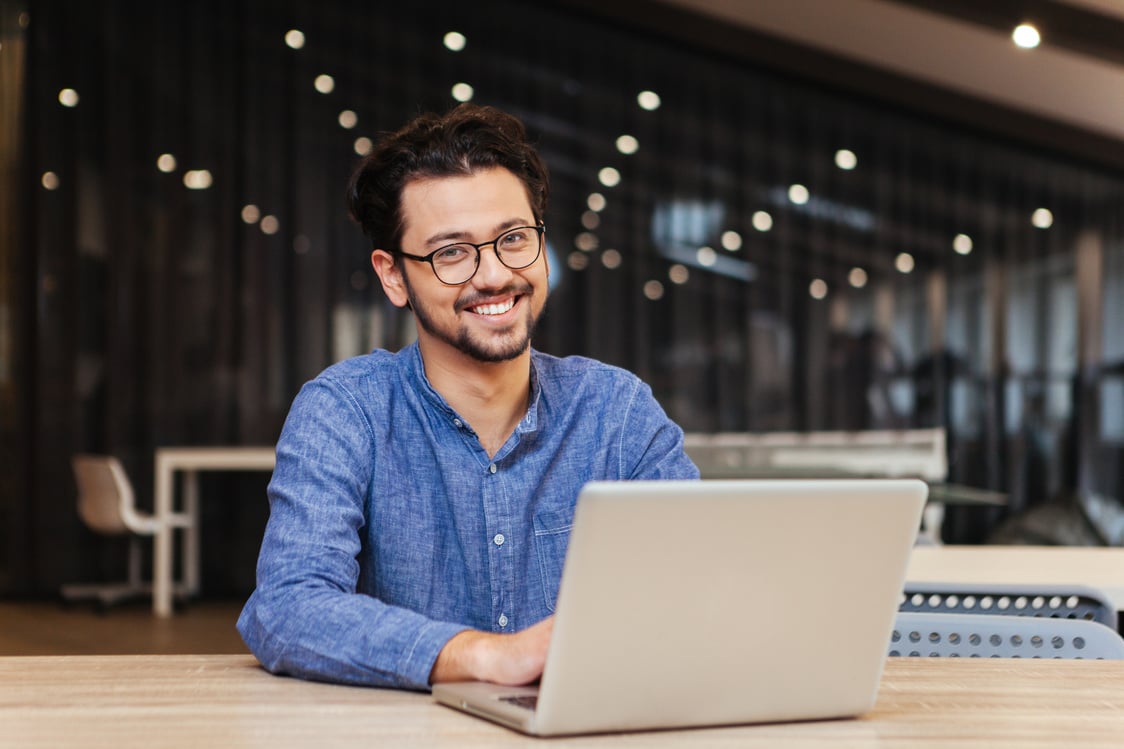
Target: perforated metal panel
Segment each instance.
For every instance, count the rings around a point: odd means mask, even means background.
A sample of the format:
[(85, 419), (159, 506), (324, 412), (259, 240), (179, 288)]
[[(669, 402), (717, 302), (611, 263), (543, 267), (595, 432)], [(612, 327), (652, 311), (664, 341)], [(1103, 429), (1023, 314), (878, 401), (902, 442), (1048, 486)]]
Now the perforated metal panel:
[(936, 657), (992, 657), (1090, 659), (1124, 659), (1124, 640), (1113, 630), (1101, 624), (1087, 620), (949, 613), (900, 613), (896, 620), (888, 650), (889, 656)]
[(905, 587), (899, 607), (900, 612), (956, 613), (1007, 616), (1021, 616), (1093, 621), (1115, 629), (1117, 623), (1115, 609), (1101, 592), (1084, 586), (1035, 586), (919, 583), (909, 583)]

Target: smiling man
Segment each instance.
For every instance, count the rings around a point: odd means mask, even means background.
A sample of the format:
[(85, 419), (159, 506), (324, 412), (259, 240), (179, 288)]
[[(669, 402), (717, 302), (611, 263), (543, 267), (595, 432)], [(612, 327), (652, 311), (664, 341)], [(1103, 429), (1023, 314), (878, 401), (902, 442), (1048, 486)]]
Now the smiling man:
[(683, 433), (664, 413), (645, 384), (625, 370), (580, 357), (556, 358), (532, 349), (531, 338), (548, 296), (549, 265), (544, 248), (548, 184), (546, 168), (517, 119), (496, 109), (465, 104), (443, 116), (423, 115), (384, 140), (357, 168), (348, 190), (350, 210), (372, 243), (371, 263), (390, 302), (414, 311), (418, 341), (396, 353), (381, 350), (333, 365), (302, 389), (293, 404), (277, 447), (277, 463), (269, 489), (271, 511), (258, 563), (258, 583), (237, 624), (248, 646), (270, 671), (325, 681), (422, 689), (441, 681), (474, 679), (517, 685), (540, 677), (551, 632), (553, 610), (576, 499), (586, 481), (696, 478), (699, 472), (683, 452)]

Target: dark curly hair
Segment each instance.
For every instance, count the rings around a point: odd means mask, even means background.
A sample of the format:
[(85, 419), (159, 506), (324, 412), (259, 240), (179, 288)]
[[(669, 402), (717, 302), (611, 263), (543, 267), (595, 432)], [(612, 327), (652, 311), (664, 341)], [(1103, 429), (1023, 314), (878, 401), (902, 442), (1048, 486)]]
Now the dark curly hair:
[(397, 251), (403, 234), (401, 199), (403, 188), (413, 179), (471, 174), (480, 169), (504, 167), (520, 179), (526, 188), (535, 220), (542, 223), (546, 210), (549, 188), (547, 168), (538, 153), (528, 141), (525, 127), (519, 119), (493, 107), (465, 103), (457, 106), (444, 115), (422, 114), (396, 132), (387, 136), (358, 164), (349, 181), (347, 199), (350, 215), (361, 227), (375, 248)]

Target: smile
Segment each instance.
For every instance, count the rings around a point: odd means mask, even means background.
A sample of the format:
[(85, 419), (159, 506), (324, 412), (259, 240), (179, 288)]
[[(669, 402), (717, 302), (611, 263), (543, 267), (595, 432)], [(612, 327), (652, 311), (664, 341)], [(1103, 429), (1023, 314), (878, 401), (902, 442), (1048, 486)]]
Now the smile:
[(517, 300), (514, 297), (500, 303), (486, 304), (469, 308), (469, 311), (480, 315), (489, 316), (502, 315), (514, 307)]

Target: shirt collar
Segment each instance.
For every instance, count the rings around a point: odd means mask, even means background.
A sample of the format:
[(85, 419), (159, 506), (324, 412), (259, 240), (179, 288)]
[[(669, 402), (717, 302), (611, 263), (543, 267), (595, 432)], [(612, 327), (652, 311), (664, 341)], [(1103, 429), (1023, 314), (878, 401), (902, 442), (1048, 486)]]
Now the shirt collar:
[[(419, 391), (432, 405), (453, 418), (460, 417), (440, 393), (433, 388), (426, 375), (423, 361), (418, 343), (415, 341), (404, 351), (409, 358), (409, 369), (412, 379), (417, 383)], [(538, 429), (538, 416), (542, 389), (539, 373), (540, 354), (532, 348), (530, 370), (530, 404), (527, 412), (516, 427), (516, 434), (532, 433)]]

